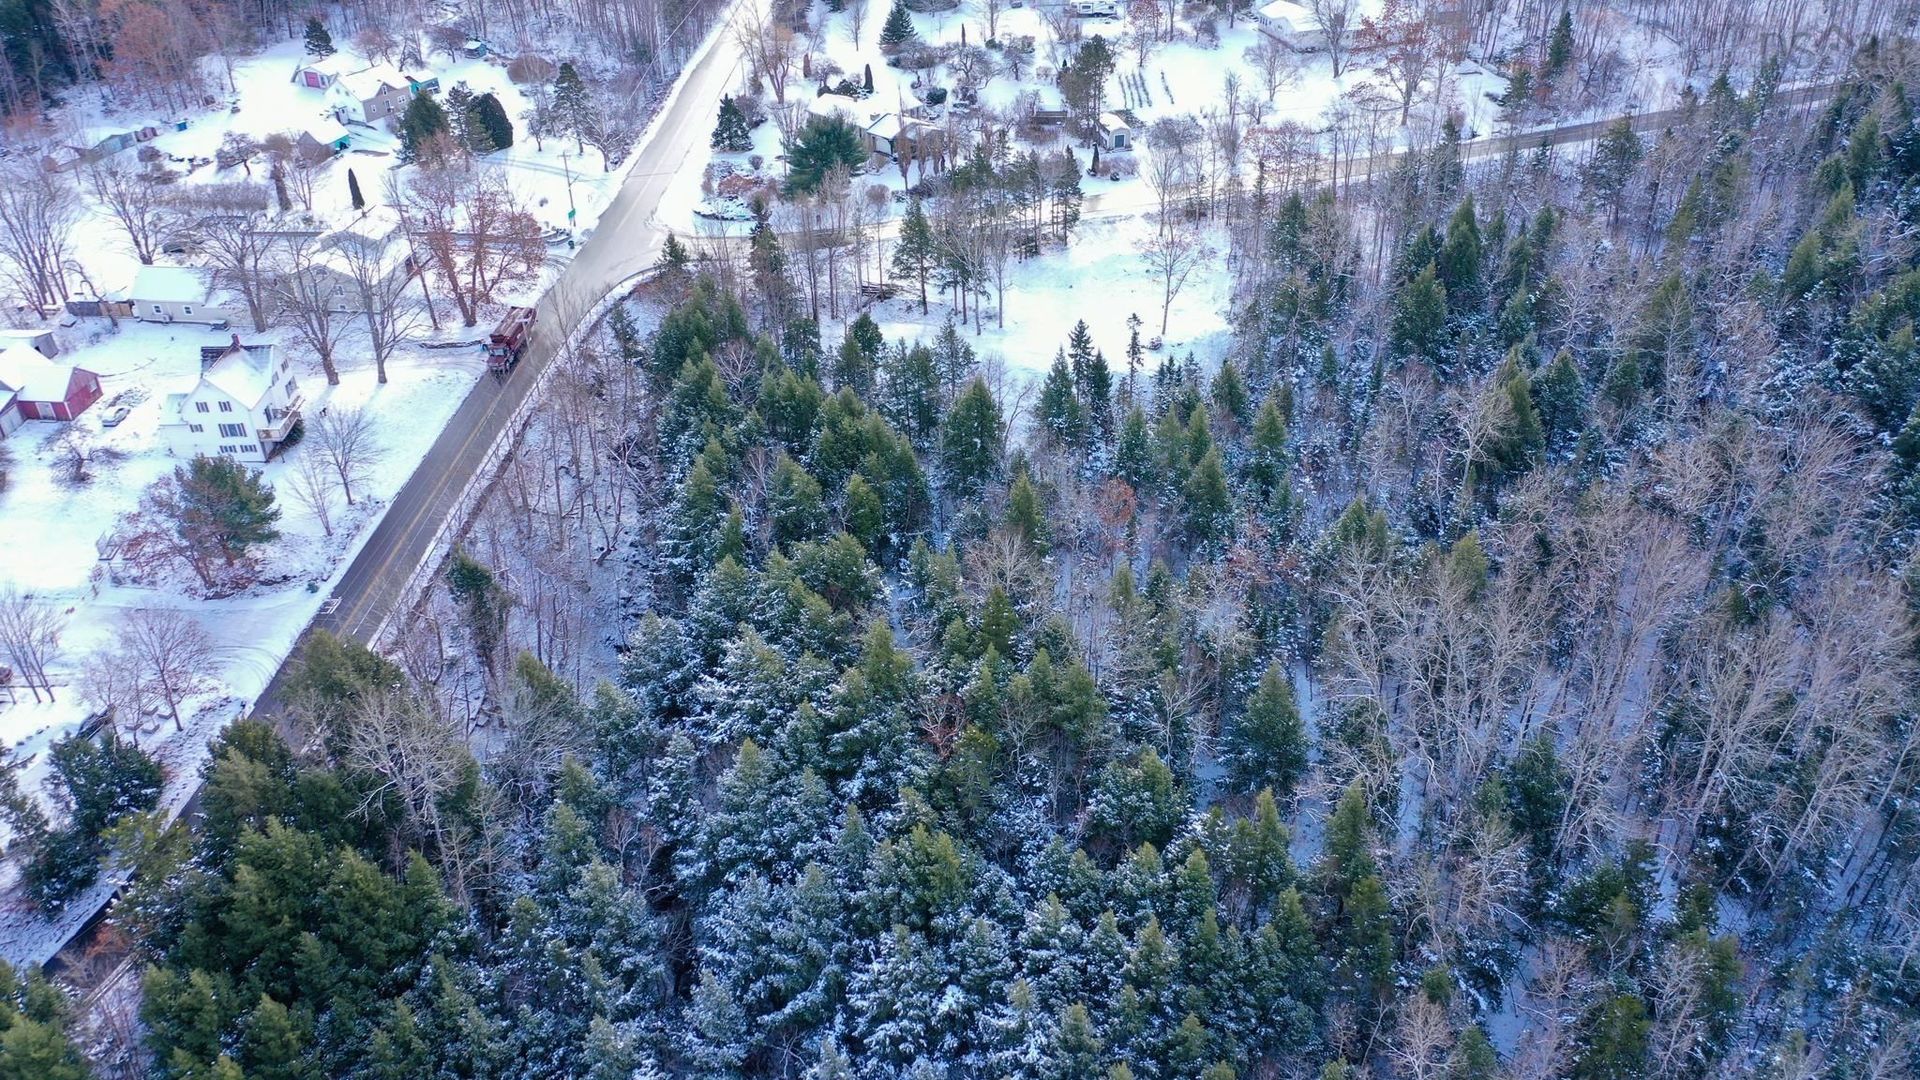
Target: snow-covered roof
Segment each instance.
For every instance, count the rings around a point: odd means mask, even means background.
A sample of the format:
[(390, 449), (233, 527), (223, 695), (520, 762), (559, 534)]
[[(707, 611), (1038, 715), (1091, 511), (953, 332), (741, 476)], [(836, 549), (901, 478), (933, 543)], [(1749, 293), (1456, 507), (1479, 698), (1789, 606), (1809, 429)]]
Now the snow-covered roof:
[(140, 267), (128, 296), (134, 303), (199, 303), (208, 295), (208, 282), (202, 271), (193, 268), (151, 265)]
[(336, 119), (329, 117), (323, 117), (309, 122), (304, 129), (306, 135), (319, 144), (329, 146), (349, 137), (348, 129)]
[(883, 113), (876, 116), (866, 129), (871, 134), (877, 137), (890, 140), (898, 138), (904, 133), (916, 133), (914, 129), (929, 129), (935, 127), (930, 122), (916, 118), (893, 113)]
[(1130, 125), (1114, 112), (1106, 112), (1101, 114), (1098, 119), (1099, 126), (1105, 131), (1110, 132), (1125, 130), (1130, 130)]
[(308, 70), (316, 71), (333, 78), (338, 78), (365, 67), (365, 62), (345, 52), (336, 52), (325, 57), (300, 63), (296, 69), (296, 73)]
[(65, 398), (73, 369), (56, 363), (30, 347), (22, 345), (10, 345), (0, 348), (0, 387), (16, 392), (22, 401), (59, 401)]
[(275, 347), (271, 344), (240, 345), (235, 338), (236, 344), (227, 348), (218, 358), (206, 364), (201, 373), (201, 381), (215, 388), (250, 409), (256, 406), (274, 384), (278, 373)]
[(392, 64), (378, 64), (364, 69), (343, 74), (338, 78), (338, 84), (357, 99), (364, 100), (375, 97), (387, 90), (409, 88), (412, 82)]
[(808, 111), (813, 116), (829, 118), (840, 117), (858, 124), (861, 120), (862, 112), (858, 102), (853, 98), (846, 95), (834, 93), (819, 94), (808, 102)]

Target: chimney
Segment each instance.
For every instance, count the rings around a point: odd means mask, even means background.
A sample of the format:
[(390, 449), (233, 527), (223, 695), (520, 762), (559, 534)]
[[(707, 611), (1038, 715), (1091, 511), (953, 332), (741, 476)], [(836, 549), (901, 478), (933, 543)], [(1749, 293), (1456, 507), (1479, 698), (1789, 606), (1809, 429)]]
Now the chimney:
[(231, 335), (231, 342), (230, 351), (239, 351), (242, 347), (241, 340), (236, 333)]

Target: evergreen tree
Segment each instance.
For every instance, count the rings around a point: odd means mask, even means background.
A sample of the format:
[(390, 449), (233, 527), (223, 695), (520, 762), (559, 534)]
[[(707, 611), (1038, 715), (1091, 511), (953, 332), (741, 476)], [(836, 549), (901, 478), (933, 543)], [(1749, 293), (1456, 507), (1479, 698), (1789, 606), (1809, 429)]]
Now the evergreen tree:
[(710, 141), (711, 150), (727, 152), (746, 152), (752, 148), (752, 138), (746, 115), (732, 96), (724, 96), (721, 101), (717, 122)]
[(941, 457), (947, 488), (958, 498), (974, 494), (998, 472), (1005, 435), (1005, 425), (997, 402), (983, 380), (975, 378), (955, 402), (946, 419), (941, 433)]
[(356, 211), (364, 210), (367, 206), (356, 175), (350, 167), (347, 171), (347, 176), (351, 207)]
[(787, 147), (788, 173), (784, 188), (787, 195), (811, 194), (817, 190), (828, 172), (837, 167), (853, 172), (865, 164), (867, 153), (852, 125), (842, 118), (815, 116), (792, 139)]
[(927, 285), (938, 262), (939, 245), (918, 199), (909, 202), (892, 255), (892, 268), (894, 275), (916, 283), (919, 289), (921, 310), (924, 315), (928, 309)]
[[(509, 148), (514, 145), (514, 131), (512, 123), (499, 100), (492, 92), (486, 92), (474, 99), (470, 111), (469, 132), (476, 153), (483, 153), (493, 150)], [(479, 148), (484, 142), (485, 150)]]
[(1218, 448), (1208, 450), (1193, 469), (1185, 485), (1184, 493), (1187, 530), (1192, 537), (1203, 544), (1224, 539), (1230, 533), (1232, 525), (1232, 501)]
[(184, 547), (188, 561), (208, 588), (216, 585), (220, 567), (233, 568), (247, 559), (254, 547), (277, 540), (281, 510), (276, 506), (273, 487), (264, 481), (261, 472), (227, 457), (195, 456), (188, 464), (174, 467), (170, 480), (150, 490), (146, 504), (159, 513)]
[(1400, 289), (1393, 312), (1389, 336), (1389, 348), (1396, 356), (1436, 362), (1442, 359), (1448, 341), (1446, 333), (1447, 292), (1440, 280), (1437, 267), (1429, 262), (1415, 277)]
[(884, 50), (894, 51), (917, 39), (917, 33), (910, 13), (903, 0), (894, 0), (881, 31), (879, 42)]
[(450, 126), (447, 114), (433, 95), (421, 93), (412, 97), (399, 123), (400, 158), (404, 162), (418, 161), (438, 136), (449, 133)]
[(1555, 80), (1566, 69), (1573, 59), (1574, 35), (1570, 8), (1563, 8), (1549, 40), (1546, 53), (1545, 76), (1550, 81)]
[(1288, 678), (1277, 665), (1269, 667), (1248, 701), (1244, 714), (1225, 732), (1221, 754), (1236, 790), (1250, 795), (1266, 787), (1282, 799), (1289, 798), (1307, 766), (1308, 739)]
[[(552, 109), (554, 133), (573, 136), (576, 141), (576, 153), (584, 153), (584, 137), (591, 132), (596, 122), (594, 106), (588, 89), (570, 61), (562, 61), (558, 66), (552, 89)], [(416, 100), (427, 95), (417, 95)]]
[(318, 16), (308, 16), (305, 29), (305, 51), (307, 55), (318, 58), (332, 56), (336, 51), (330, 34), (324, 23)]
[(1088, 428), (1088, 419), (1074, 388), (1074, 382), (1064, 355), (1058, 353), (1043, 383), (1037, 408), (1042, 427), (1057, 446), (1075, 451), (1083, 446)]

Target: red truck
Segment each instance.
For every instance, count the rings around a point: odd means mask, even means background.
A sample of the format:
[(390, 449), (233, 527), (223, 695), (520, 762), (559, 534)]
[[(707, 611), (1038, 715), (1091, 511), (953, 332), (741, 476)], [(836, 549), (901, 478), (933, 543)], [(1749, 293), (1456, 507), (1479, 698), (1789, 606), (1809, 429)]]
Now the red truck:
[(487, 346), (488, 370), (503, 375), (517, 362), (529, 341), (537, 310), (532, 307), (512, 307), (507, 313), (495, 331), (490, 335)]

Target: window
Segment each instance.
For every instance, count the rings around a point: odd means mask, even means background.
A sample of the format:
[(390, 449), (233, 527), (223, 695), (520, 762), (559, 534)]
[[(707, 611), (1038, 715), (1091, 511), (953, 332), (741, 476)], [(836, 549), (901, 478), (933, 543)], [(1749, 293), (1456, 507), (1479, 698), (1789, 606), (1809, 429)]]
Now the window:
[(219, 410), (222, 412), (233, 412), (232, 402), (223, 400), (219, 404)]
[(163, 306), (156, 304), (152, 306), (154, 315), (160, 315), (164, 314)]
[(198, 424), (188, 424), (190, 432), (196, 434), (204, 434), (204, 425)]
[(219, 452), (222, 454), (232, 454), (236, 452), (236, 447), (231, 444), (224, 444), (219, 447)]
[(193, 313), (193, 308), (189, 305), (183, 305), (182, 311), (184, 316), (191, 316)]
[(244, 437), (247, 429), (245, 424), (233, 424), (223, 423), (218, 425), (220, 436), (235, 438)]
[(245, 444), (239, 447), (241, 452), (249, 454), (258, 454), (259, 450), (258, 446), (253, 444)]
[(202, 401), (197, 401), (195, 404), (196, 411), (200, 413), (206, 413), (210, 411), (209, 403)]
[(291, 397), (296, 391), (296, 381), (290, 377), (285, 384), (285, 393)]

